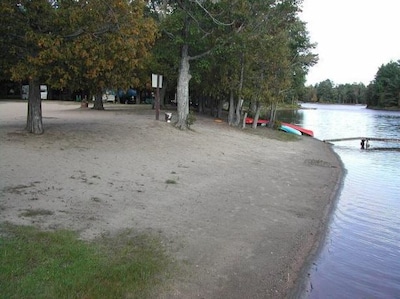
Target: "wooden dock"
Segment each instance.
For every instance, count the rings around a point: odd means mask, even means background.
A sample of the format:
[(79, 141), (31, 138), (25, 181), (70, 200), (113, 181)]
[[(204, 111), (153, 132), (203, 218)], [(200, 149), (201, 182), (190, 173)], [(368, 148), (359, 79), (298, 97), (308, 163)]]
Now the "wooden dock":
[(394, 138), (385, 138), (367, 137), (349, 137), (347, 138), (328, 139), (322, 141), (324, 142), (329, 143), (335, 142), (346, 141), (356, 140), (360, 140), (360, 143), (361, 149), (368, 149), (370, 146), (369, 142), (372, 141), (389, 142), (400, 143), (400, 139)]
[(391, 142), (400, 142), (400, 139), (394, 138), (385, 138), (367, 137), (347, 137), (349, 138), (345, 138), (329, 139), (323, 140), (323, 142), (329, 142), (327, 143), (334, 142), (345, 141), (358, 140), (367, 142), (368, 141), (372, 141)]

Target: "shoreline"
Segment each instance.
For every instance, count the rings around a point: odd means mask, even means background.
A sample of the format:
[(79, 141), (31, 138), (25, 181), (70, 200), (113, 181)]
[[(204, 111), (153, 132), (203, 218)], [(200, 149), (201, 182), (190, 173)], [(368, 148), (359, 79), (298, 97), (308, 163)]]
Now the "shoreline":
[(323, 224), (320, 231), (317, 236), (312, 249), (306, 257), (302, 267), (299, 273), (299, 278), (295, 285), (289, 294), (288, 298), (295, 299), (301, 298), (305, 299), (306, 294), (310, 292), (310, 281), (309, 272), (313, 263), (319, 255), (323, 249), (326, 241), (328, 229), (331, 222), (334, 211), (336, 209), (337, 205), (344, 182), (346, 171), (343, 163), (339, 155), (333, 150), (332, 145), (329, 145), (333, 155), (335, 155), (340, 163), (340, 172), (335, 188), (331, 195), (330, 204), (327, 206), (323, 216)]
[[(105, 111), (82, 109), (74, 102), (43, 102), (44, 135), (32, 136), (23, 131), (26, 119), (26, 103), (0, 101), (0, 136), (3, 140), (1, 165), (2, 173), (0, 211), (3, 220), (18, 224), (33, 225), (43, 229), (57, 229), (64, 228), (79, 231), (82, 238), (91, 239), (126, 228), (155, 233), (165, 240), (166, 248), (182, 267), (184, 275), (178, 275), (170, 283), (170, 289), (159, 294), (158, 298), (245, 298), (286, 298), (299, 288), (309, 262), (321, 244), (343, 179), (343, 165), (331, 146), (313, 138), (301, 137), (295, 141), (283, 141), (244, 132), (200, 115), (190, 131), (180, 132), (169, 123), (154, 120), (154, 111), (145, 105), (105, 105)], [(33, 217), (22, 217), (20, 212), (29, 209), (44, 209), (52, 211), (53, 215)], [(166, 180), (174, 180), (178, 184), (166, 185)]]

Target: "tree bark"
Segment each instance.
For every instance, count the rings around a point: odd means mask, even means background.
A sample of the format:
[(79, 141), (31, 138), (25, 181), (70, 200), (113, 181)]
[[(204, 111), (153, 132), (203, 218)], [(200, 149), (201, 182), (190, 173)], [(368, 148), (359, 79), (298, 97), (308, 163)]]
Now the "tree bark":
[(276, 120), (277, 104), (274, 99), (274, 101), (271, 104), (270, 119), (268, 125), (269, 127), (273, 128), (275, 124)]
[(246, 120), (248, 113), (249, 112), (245, 112), (244, 115), (242, 122), (242, 129), (245, 129), (246, 125)]
[(29, 87), (28, 108), (27, 119), (26, 130), (31, 133), (36, 134), (43, 134), (44, 130), (42, 120), (41, 94), (40, 93), (40, 82), (34, 78), (29, 80)]
[(203, 114), (205, 110), (204, 108), (205, 100), (204, 96), (202, 96), (199, 98), (198, 107), (198, 112), (199, 114)]
[(177, 105), (178, 121), (176, 125), (180, 129), (184, 130), (188, 128), (187, 123), (187, 119), (189, 112), (189, 82), (191, 78), (190, 71), (190, 67), (188, 51), (188, 44), (183, 45), (181, 52), (181, 58), (179, 70), (177, 89)]
[(168, 85), (168, 81), (164, 79), (162, 88), (160, 88), (160, 105), (161, 107), (165, 107), (166, 105), (166, 93)]
[(95, 110), (104, 110), (103, 102), (102, 99), (102, 95), (101, 93), (97, 93), (95, 96), (95, 100), (93, 108)]
[(217, 118), (221, 118), (222, 117), (223, 105), (224, 103), (222, 99), (220, 97), (217, 102)]
[(234, 95), (233, 91), (231, 88), (230, 92), (229, 105), (228, 119), (228, 123), (231, 127), (234, 123), (235, 110)]
[(241, 61), (241, 68), (239, 85), (238, 92), (239, 97), (236, 109), (236, 117), (234, 125), (238, 127), (240, 123), (242, 106), (243, 104), (242, 93), (244, 78), (244, 55), (242, 52)]
[(254, 122), (253, 120), (252, 128), (255, 129), (257, 128), (257, 125), (259, 118), (261, 110), (261, 106), (259, 101), (256, 101), (256, 105), (255, 103), (256, 108), (254, 109), (256, 109), (254, 117)]

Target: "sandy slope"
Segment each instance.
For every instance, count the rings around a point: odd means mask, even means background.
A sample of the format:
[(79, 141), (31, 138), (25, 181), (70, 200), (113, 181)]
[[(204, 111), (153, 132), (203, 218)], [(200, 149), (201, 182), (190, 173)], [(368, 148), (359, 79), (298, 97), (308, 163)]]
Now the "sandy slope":
[[(170, 252), (181, 264), (186, 273), (172, 281), (169, 290), (159, 295), (160, 298), (284, 298), (297, 280), (305, 259), (316, 246), (315, 242), (321, 234), (326, 215), (341, 176), (341, 164), (328, 145), (311, 138), (301, 136), (298, 141), (284, 142), (249, 134), (208, 118), (199, 118), (193, 127), (194, 131), (180, 131), (164, 121), (155, 121), (154, 112), (147, 106), (110, 105), (105, 112), (82, 109), (75, 103), (45, 102), (43, 108), (45, 135), (33, 136), (23, 132), (26, 115), (26, 104), (21, 102), (0, 102), (0, 175), (0, 220), (21, 224), (32, 224), (45, 229), (67, 228), (79, 231), (83, 238), (94, 238), (104, 233), (114, 232), (128, 228), (160, 234)], [(50, 211), (48, 215), (25, 217), (21, 215), (25, 210)], [(166, 184), (167, 179), (177, 184)]]

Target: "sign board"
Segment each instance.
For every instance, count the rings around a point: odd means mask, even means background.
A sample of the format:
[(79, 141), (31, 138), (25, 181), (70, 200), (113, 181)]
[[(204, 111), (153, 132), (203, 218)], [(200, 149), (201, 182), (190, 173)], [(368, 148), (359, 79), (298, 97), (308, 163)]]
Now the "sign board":
[[(161, 75), (156, 74), (152, 74), (152, 87), (155, 88), (162, 88), (162, 84), (163, 76)], [(158, 78), (158, 87), (157, 84), (157, 76)]]

